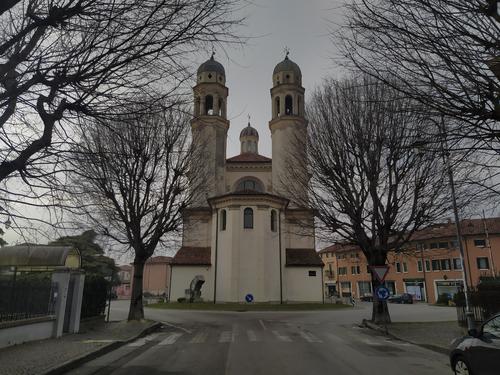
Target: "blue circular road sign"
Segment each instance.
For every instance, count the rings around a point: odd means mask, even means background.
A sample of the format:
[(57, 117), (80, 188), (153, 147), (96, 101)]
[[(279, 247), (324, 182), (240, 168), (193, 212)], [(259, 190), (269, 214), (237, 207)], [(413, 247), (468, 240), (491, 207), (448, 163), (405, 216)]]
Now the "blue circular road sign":
[(253, 295), (251, 294), (247, 294), (245, 297), (246, 302), (251, 303), (254, 299)]
[(380, 300), (384, 301), (388, 299), (390, 294), (388, 289), (387, 288), (383, 286), (378, 286), (380, 287), (376, 288), (375, 292), (379, 300)]

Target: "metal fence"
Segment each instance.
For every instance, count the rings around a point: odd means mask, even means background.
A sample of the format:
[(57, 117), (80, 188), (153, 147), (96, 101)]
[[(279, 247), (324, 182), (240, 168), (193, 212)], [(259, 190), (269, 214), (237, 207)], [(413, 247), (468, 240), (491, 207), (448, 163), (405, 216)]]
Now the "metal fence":
[(56, 285), (51, 282), (50, 275), (29, 274), (27, 275), (15, 275), (0, 278), (0, 322), (12, 321), (54, 315), (56, 289)]

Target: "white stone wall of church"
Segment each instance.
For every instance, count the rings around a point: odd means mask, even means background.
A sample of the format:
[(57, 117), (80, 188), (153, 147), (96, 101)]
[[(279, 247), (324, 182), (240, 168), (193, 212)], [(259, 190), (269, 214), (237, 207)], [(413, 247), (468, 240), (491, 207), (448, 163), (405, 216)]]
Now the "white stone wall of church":
[[(278, 250), (279, 240), (277, 233), (270, 230), (270, 208), (260, 208), (250, 205), (241, 205), (240, 207), (227, 209), (227, 225), (225, 231), (219, 231), (217, 277), (217, 301), (244, 302), (246, 294), (252, 294), (256, 301), (279, 301), (279, 254)], [(243, 228), (243, 212), (248, 206), (254, 210), (254, 229)]]
[(190, 218), (188, 223), (186, 223), (183, 232), (183, 246), (190, 247), (210, 247), (211, 242), (210, 239), (210, 231), (212, 227), (212, 224), (210, 220), (195, 218)]
[(272, 176), (271, 171), (256, 171), (250, 169), (242, 171), (226, 171), (226, 192), (234, 191), (235, 185), (237, 181), (244, 177), (250, 176), (258, 179), (264, 184), (265, 192), (269, 193), (272, 192)]
[[(284, 300), (288, 302), (322, 302), (322, 290), (321, 273), (322, 271), (321, 267), (286, 267), (284, 274), (286, 282), (286, 289), (284, 297)], [(309, 276), (309, 271), (315, 271), (317, 276)]]
[(208, 266), (172, 266), (172, 282), (170, 296), (170, 301), (177, 302), (177, 298), (185, 297), (185, 290), (189, 288), (191, 282), (195, 276), (200, 275), (204, 276), (205, 282), (201, 289), (201, 296), (204, 301), (213, 301), (213, 274), (212, 267)]
[(272, 183), (274, 194), (290, 197), (290, 192), (303, 196), (306, 194), (305, 189), (300, 186), (295, 174), (300, 172), (299, 170), (302, 166), (295, 160), (301, 152), (293, 150), (297, 148), (298, 140), (305, 138), (303, 125), (290, 120), (290, 124), (275, 124), (272, 134)]
[(285, 241), (285, 248), (315, 248), (314, 233), (314, 228), (308, 224), (292, 224), (288, 223), (283, 226), (283, 229)]

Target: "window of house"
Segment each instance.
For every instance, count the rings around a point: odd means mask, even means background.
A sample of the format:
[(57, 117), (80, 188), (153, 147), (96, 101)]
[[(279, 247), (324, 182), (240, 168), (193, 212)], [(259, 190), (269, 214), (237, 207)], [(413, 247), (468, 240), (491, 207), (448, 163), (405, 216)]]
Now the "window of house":
[(308, 274), (310, 277), (315, 277), (316, 275), (316, 271), (312, 270), (310, 270), (309, 269)]
[(338, 275), (347, 275), (347, 267), (339, 267), (338, 270)]
[(452, 240), (454, 241), (450, 241), (450, 247), (453, 248), (457, 248), (458, 246), (458, 244), (456, 240)]
[(370, 274), (371, 272), (370, 267), (368, 264), (366, 267), (366, 273)]
[(432, 260), (432, 269), (433, 271), (437, 271), (440, 270), (440, 260)]
[(430, 260), (425, 260), (425, 268), (426, 272), (430, 272), (431, 270), (431, 264)]
[(478, 269), (482, 270), (487, 269), (489, 269), (489, 261), (487, 257), (478, 257), (476, 258), (477, 264)]
[(419, 272), (423, 272), (423, 267), (422, 260), (417, 260), (417, 271)]
[(245, 208), (244, 211), (244, 228), (252, 229), (253, 227), (253, 209), (249, 208)]
[(401, 264), (398, 262), (396, 262), (396, 272), (400, 273), (401, 271)]
[(486, 245), (486, 240), (484, 239), (475, 239), (474, 242), (474, 246), (479, 247), (485, 247)]
[(360, 267), (359, 265), (357, 266), (351, 266), (351, 274), (355, 275), (360, 274)]
[(227, 221), (226, 214), (227, 216), (226, 211), (224, 208), (221, 212), (220, 217), (221, 223), (220, 227), (222, 232), (223, 231), (226, 230), (226, 223)]
[(453, 261), (453, 269), (456, 270), (462, 270), (462, 266), (461, 259), (459, 258), (454, 258)]
[(408, 271), (407, 263), (405, 262), (402, 263), (403, 267), (403, 272), (405, 273), (409, 272)]
[(439, 242), (439, 248), (447, 248), (449, 247), (449, 243), (447, 242)]
[[(277, 215), (275, 210), (271, 210), (271, 231), (276, 232), (277, 230)], [(324, 255), (328, 255), (328, 252), (327, 254)]]
[(450, 270), (451, 268), (450, 259), (442, 259), (441, 258), (440, 263), (441, 270)]
[(329, 273), (329, 278), (334, 278), (334, 272), (332, 268), (332, 264), (330, 264), (332, 263), (328, 264), (328, 268), (329, 268), (327, 272)]
[(434, 243), (430, 243), (430, 249), (435, 249), (439, 248), (439, 243), (435, 242)]

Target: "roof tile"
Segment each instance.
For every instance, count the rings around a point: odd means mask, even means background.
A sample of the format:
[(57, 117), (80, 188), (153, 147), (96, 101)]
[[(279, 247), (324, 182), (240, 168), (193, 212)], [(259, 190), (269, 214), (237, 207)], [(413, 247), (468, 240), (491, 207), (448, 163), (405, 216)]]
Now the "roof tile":
[(174, 257), (172, 261), (172, 265), (211, 265), (211, 247), (181, 247), (178, 251)]
[(306, 249), (286, 248), (286, 266), (323, 266), (323, 263), (317, 252), (312, 248)]

